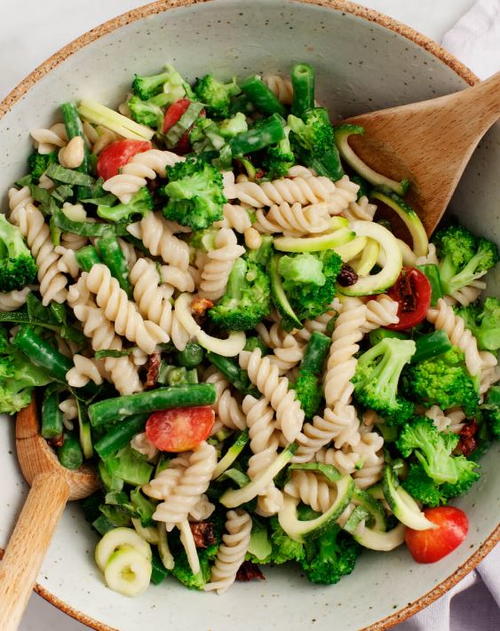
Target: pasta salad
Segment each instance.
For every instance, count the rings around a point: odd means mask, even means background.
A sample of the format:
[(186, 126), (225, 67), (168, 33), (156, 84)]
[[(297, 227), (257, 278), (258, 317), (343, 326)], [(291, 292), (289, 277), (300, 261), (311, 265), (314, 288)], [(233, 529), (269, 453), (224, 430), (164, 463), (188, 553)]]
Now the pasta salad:
[[(500, 432), (500, 388), (496, 354), (500, 346), (500, 301), (483, 295), (486, 274), (498, 261), (497, 246), (453, 221), (441, 225), (430, 243), (419, 217), (404, 199), (409, 185), (371, 170), (349, 146), (349, 136), (364, 134), (362, 127), (332, 123), (328, 111), (315, 101), (315, 70), (307, 64), (296, 64), (289, 78), (274, 75), (222, 82), (211, 73), (190, 84), (170, 65), (154, 76), (135, 76), (130, 93), (116, 110), (88, 99), (60, 106), (61, 122), (31, 132), (35, 148), (28, 160), (28, 172), (8, 191), (9, 211), (0, 217), (0, 411), (13, 414), (30, 404), (38, 407), (41, 434), (53, 447), (63, 467), (76, 469), (89, 460), (100, 474), (101, 489), (81, 504), (87, 518), (100, 537), (94, 556), (108, 587), (131, 597), (171, 576), (189, 588), (222, 593), (234, 582), (263, 578), (261, 566), (295, 562), (312, 583), (333, 584), (352, 571), (363, 548), (388, 552), (406, 542), (416, 562), (436, 562), (462, 542), (467, 532), (467, 515), (447, 502), (468, 490), (480, 476), (478, 458)], [(404, 224), (408, 240), (397, 238), (389, 216)]]

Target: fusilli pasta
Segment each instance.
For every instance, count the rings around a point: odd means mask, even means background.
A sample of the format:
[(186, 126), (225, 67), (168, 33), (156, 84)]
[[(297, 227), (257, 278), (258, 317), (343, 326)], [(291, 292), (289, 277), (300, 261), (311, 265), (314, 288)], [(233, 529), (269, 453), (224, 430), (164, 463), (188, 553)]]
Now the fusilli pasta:
[(127, 229), (134, 237), (141, 239), (144, 245), (153, 256), (159, 256), (165, 263), (170, 264), (183, 270), (187, 270), (189, 265), (189, 247), (185, 242), (174, 236), (168, 222), (158, 213), (150, 212), (138, 223), (129, 225)]
[(246, 415), (242, 410), (239, 402), (231, 393), (229, 382), (225, 378), (215, 367), (210, 367), (204, 376), (204, 381), (213, 385), (216, 391), (216, 401), (213, 406), (216, 416), (222, 425), (230, 429), (234, 429), (243, 430), (246, 426)]
[(214, 301), (221, 297), (224, 293), (229, 275), (235, 260), (245, 253), (245, 247), (238, 245), (235, 233), (231, 229), (221, 228), (215, 237), (215, 247), (207, 253), (207, 260), (201, 272), (201, 280), (199, 290), (200, 295)]
[(276, 74), (264, 74), (262, 78), (264, 82), (275, 95), (282, 104), (291, 105), (293, 98), (293, 88), (290, 79), (281, 76)]
[(66, 378), (67, 382), (70, 386), (78, 388), (86, 385), (90, 380), (97, 385), (103, 384), (103, 373), (104, 367), (101, 361), (85, 357), (79, 354), (75, 354), (73, 357), (74, 366), (66, 373)]
[(328, 202), (322, 202), (303, 207), (298, 203), (291, 204), (284, 202), (279, 205), (274, 204), (266, 214), (261, 208), (257, 209), (255, 228), (262, 233), (277, 233), (282, 232), (286, 235), (291, 236), (300, 236), (312, 233), (318, 233), (325, 232), (330, 226), (330, 215), (328, 211)]
[(15, 290), (8, 292), (0, 293), (0, 312), (8, 312), (15, 311), (24, 305), (31, 290), (27, 287), (20, 290)]

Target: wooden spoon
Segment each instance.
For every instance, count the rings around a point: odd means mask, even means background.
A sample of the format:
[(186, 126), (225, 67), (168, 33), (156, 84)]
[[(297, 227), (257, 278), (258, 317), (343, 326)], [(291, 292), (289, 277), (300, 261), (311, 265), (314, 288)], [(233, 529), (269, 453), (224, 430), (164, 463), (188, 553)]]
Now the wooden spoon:
[(7, 547), (3, 559), (0, 563), (0, 631), (15, 631), (18, 627), (55, 529), (68, 500), (78, 500), (88, 496), (98, 489), (99, 483), (96, 473), (90, 467), (82, 466), (79, 470), (71, 471), (61, 466), (55, 454), (46, 441), (40, 436), (37, 408), (34, 400), (30, 405), (18, 413), (16, 421), (16, 447), (19, 463), (24, 476), (31, 488)]
[(500, 118), (500, 72), (487, 80), (456, 93), (425, 101), (386, 109), (349, 118), (342, 122), (364, 126), (365, 136), (350, 136), (349, 142), (357, 154), (373, 169), (394, 179), (409, 179), (411, 184), (407, 199), (420, 216), (428, 234), (432, 233), (442, 216), (473, 152), (483, 135)]

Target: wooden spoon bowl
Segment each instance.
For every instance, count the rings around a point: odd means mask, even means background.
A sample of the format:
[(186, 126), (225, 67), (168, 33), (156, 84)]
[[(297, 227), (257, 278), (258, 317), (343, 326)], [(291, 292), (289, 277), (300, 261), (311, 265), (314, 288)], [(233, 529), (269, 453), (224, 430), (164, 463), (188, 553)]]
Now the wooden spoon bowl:
[(5, 631), (15, 631), (18, 627), (43, 560), (58, 522), (68, 500), (82, 499), (90, 495), (99, 488), (99, 480), (95, 470), (85, 465), (75, 471), (68, 470), (61, 465), (55, 454), (44, 438), (40, 435), (37, 406), (34, 399), (30, 405), (18, 413), (16, 421), (16, 449), (21, 470), (31, 489), (19, 517), (0, 565), (0, 630)]

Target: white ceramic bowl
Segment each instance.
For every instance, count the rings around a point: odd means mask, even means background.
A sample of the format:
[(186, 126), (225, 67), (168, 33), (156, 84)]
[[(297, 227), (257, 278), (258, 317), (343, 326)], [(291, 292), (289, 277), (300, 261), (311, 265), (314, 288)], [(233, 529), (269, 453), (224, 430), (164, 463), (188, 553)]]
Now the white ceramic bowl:
[[(318, 75), (318, 98), (336, 114), (348, 115), (445, 94), (475, 82), (475, 76), (431, 41), (383, 16), (344, 2), (265, 0), (223, 0), (195, 3), (186, 2), (159, 2), (134, 11), (87, 33), (43, 64), (0, 104), (1, 192), (23, 173), (30, 146), (28, 129), (49, 124), (60, 102), (86, 97), (117, 106), (128, 87), (134, 72), (146, 74), (158, 71), (165, 62), (172, 62), (189, 80), (210, 70), (223, 77), (268, 71), (287, 72), (294, 62), (305, 61), (314, 65)], [(494, 461), (499, 453), (498, 443), (482, 461), (483, 476), (471, 493), (456, 503), (468, 513), (472, 527), (465, 543), (439, 563), (427, 566), (415, 564), (404, 547), (390, 554), (365, 552), (352, 575), (331, 587), (313, 586), (293, 570), (266, 570), (267, 581), (236, 585), (223, 596), (190, 592), (171, 580), (132, 600), (106, 589), (92, 559), (95, 537), (75, 505), (66, 511), (40, 573), (38, 591), (61, 609), (97, 629), (131, 631), (139, 628), (249, 631), (256, 629), (298, 631), (313, 625), (324, 630), (329, 625), (337, 631), (367, 627), (373, 630), (388, 628), (434, 600), (475, 566), (494, 544), (500, 501), (499, 485), (494, 482)], [(467, 225), (500, 241), (498, 179), (500, 164), (500, 135), (498, 129), (491, 131), (474, 156), (455, 196), (453, 207)], [(0, 546), (5, 545), (26, 492), (14, 455), (13, 426), (6, 418), (0, 424), (0, 442), (3, 456), (0, 460)]]

